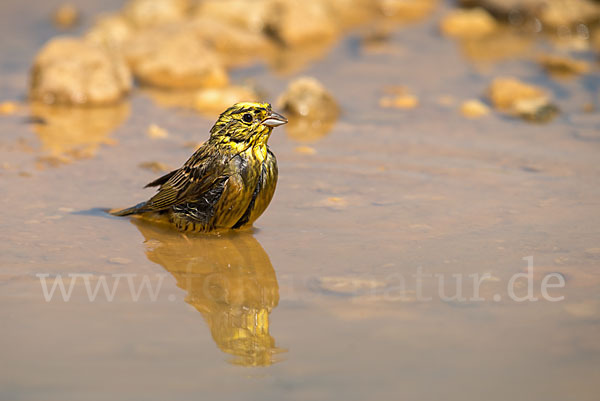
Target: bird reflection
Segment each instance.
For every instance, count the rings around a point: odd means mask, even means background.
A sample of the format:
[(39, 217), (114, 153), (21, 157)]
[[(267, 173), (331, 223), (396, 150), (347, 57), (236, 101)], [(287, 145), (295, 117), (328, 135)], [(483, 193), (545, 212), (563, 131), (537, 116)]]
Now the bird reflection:
[(162, 266), (175, 277), (178, 286), (187, 292), (185, 301), (197, 309), (201, 313), (210, 329), (216, 345), (223, 351), (234, 356), (230, 363), (246, 366), (268, 366), (276, 361), (275, 356), (283, 350), (276, 347), (274, 338), (269, 333), (269, 314), (277, 305), (279, 300), (279, 290), (275, 272), (267, 254), (249, 231), (227, 233), (222, 235), (185, 235), (165, 226), (142, 219), (131, 219), (145, 238), (146, 254), (149, 260)]

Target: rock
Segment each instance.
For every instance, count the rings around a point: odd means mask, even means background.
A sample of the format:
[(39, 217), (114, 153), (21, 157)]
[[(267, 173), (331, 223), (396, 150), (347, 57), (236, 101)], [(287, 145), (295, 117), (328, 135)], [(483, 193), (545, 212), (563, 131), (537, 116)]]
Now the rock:
[(481, 8), (475, 8), (471, 9), (456, 9), (452, 11), (443, 18), (440, 25), (441, 31), (444, 35), (459, 38), (480, 38), (494, 33), (498, 27), (496, 21), (488, 12)]
[(410, 91), (407, 87), (395, 85), (392, 85), (385, 88), (385, 91), (388, 95), (382, 97), (379, 101), (379, 106), (383, 108), (387, 108), (410, 109), (414, 108), (418, 106), (419, 102), (418, 98), (413, 94)]
[(132, 80), (130, 72), (123, 59), (117, 54), (90, 43), (77, 39), (62, 37), (49, 41), (36, 57), (32, 70), (29, 94), (31, 98), (48, 104), (99, 105), (113, 104), (121, 100), (128, 94), (132, 87)]
[(418, 20), (423, 18), (432, 12), (437, 3), (437, 0), (377, 0), (376, 3), (384, 16), (393, 18), (400, 21), (407, 22)]
[(202, 112), (213, 114), (218, 114), (233, 104), (246, 101), (260, 101), (258, 94), (251, 88), (244, 86), (230, 86), (223, 88), (210, 88), (199, 90), (196, 94), (194, 100), (194, 108)]
[(340, 25), (345, 28), (350, 28), (356, 26), (376, 17), (381, 11), (381, 7), (376, 1), (368, 0), (329, 0), (328, 4), (331, 8), (333, 14)]
[(461, 106), (461, 112), (465, 117), (470, 118), (478, 118), (485, 115), (489, 114), (489, 107), (480, 101), (473, 99), (472, 100), (468, 100), (464, 102)]
[(300, 77), (291, 82), (285, 92), (281, 95), (277, 101), (278, 107), (290, 115), (322, 120), (329, 119), (336, 119), (339, 114), (339, 109), (337, 103), (333, 97), (324, 87), (319, 81), (311, 77)]
[(135, 29), (129, 20), (120, 14), (109, 14), (100, 17), (97, 19), (92, 27), (85, 35), (85, 39), (98, 45), (103, 45), (112, 48), (121, 48), (124, 43), (131, 39), (135, 32)]
[(3, 101), (5, 102), (0, 102), (0, 115), (10, 115), (14, 114), (18, 111), (19, 107), (17, 103), (9, 101)]
[(272, 0), (272, 7), (267, 17), (267, 31), (271, 33), (276, 39), (290, 46), (301, 45), (313, 41), (326, 41), (338, 35), (340, 28), (337, 23), (332, 9), (327, 2), (319, 0)]
[(553, 30), (562, 26), (572, 27), (580, 23), (588, 23), (597, 20), (600, 16), (600, 5), (590, 0), (462, 0), (461, 3), (468, 6), (481, 6), (500, 18), (509, 22), (514, 25), (522, 25), (525, 21), (530, 20), (535, 21), (536, 17), (541, 22), (542, 28), (549, 27)]
[(539, 18), (544, 25), (548, 25), (553, 28), (559, 28), (563, 26), (573, 26), (583, 22), (584, 23), (590, 22), (600, 18), (600, 5), (589, 0), (547, 0), (542, 3), (544, 5), (539, 8)]
[(220, 0), (203, 0), (196, 9), (195, 15), (201, 18), (207, 18), (212, 20), (230, 24), (254, 33), (262, 33), (265, 29), (268, 23), (268, 18), (274, 3), (273, 0), (254, 0), (250, 3), (246, 0), (230, 0), (226, 1)]
[(600, 52), (600, 26), (599, 26), (592, 30), (592, 31), (590, 35), (591, 37), (591, 43), (594, 49), (598, 52)]
[(317, 154), (316, 149), (312, 148), (314, 147), (304, 146), (299, 146), (295, 148), (294, 147), (294, 151), (300, 154), (311, 155)]
[(155, 124), (151, 124), (148, 128), (147, 133), (148, 137), (152, 138), (153, 139), (164, 139), (169, 137), (169, 135), (168, 131), (162, 128)]
[(502, 77), (494, 79), (490, 86), (488, 92), (491, 102), (498, 110), (521, 117), (527, 120), (535, 122), (544, 122), (549, 120), (557, 114), (558, 110), (556, 106), (552, 104), (548, 93), (542, 88), (524, 83), (512, 77)]
[(549, 37), (550, 40), (554, 46), (554, 48), (562, 52), (587, 52), (591, 50), (592, 42), (587, 34), (580, 35), (573, 30), (572, 32), (569, 28), (564, 27), (564, 29), (557, 29), (559, 35), (553, 35)]
[(392, 40), (392, 35), (397, 29), (397, 24), (386, 21), (382, 23), (371, 24), (362, 30), (360, 42), (361, 48), (365, 53), (374, 53), (395, 55), (399, 53), (400, 49), (395, 41)]
[(587, 73), (590, 69), (590, 65), (586, 61), (573, 59), (569, 57), (556, 55), (548, 55), (540, 55), (537, 60), (540, 65), (550, 74), (561, 77), (565, 77)]
[(524, 119), (533, 122), (548, 122), (556, 116), (558, 112), (558, 108), (553, 103), (549, 103), (548, 99), (540, 98), (528, 99), (521, 100), (515, 103), (514, 108), (515, 114)]
[(281, 95), (277, 101), (278, 108), (284, 111), (290, 122), (286, 126), (286, 132), (295, 139), (300, 140), (313, 140), (321, 137), (330, 131), (339, 115), (339, 108), (334, 98), (323, 86), (320, 82), (313, 78), (309, 77), (301, 77), (291, 82), (285, 92)]
[(123, 10), (123, 14), (136, 28), (145, 28), (158, 26), (163, 24), (179, 22), (185, 18), (189, 11), (191, 6), (189, 0), (131, 0), (125, 6)]
[(324, 207), (329, 208), (335, 210), (341, 210), (345, 209), (348, 205), (348, 201), (345, 198), (332, 196), (321, 200), (320, 202), (315, 203), (315, 207)]
[(546, 99), (548, 98), (546, 91), (538, 87), (524, 83), (515, 78), (509, 77), (502, 77), (494, 79), (489, 89), (489, 96), (494, 106), (500, 110), (505, 111), (510, 111), (516, 102), (524, 100), (539, 99), (541, 98)]
[(221, 60), (225, 66), (236, 66), (245, 62), (259, 57), (265, 55), (273, 44), (264, 35), (238, 27), (238, 26), (205, 17), (194, 18), (189, 25), (190, 33), (197, 37), (202, 39), (208, 46), (216, 51), (219, 55)]
[(112, 257), (108, 259), (108, 262), (112, 264), (116, 264), (121, 265), (130, 264), (132, 261), (129, 259), (121, 257)]
[(494, 34), (477, 38), (464, 38), (460, 43), (465, 56), (476, 62), (494, 62), (506, 59), (512, 59), (527, 54), (532, 46), (534, 40), (527, 36), (516, 33), (509, 30), (500, 30)]
[(380, 107), (385, 108), (411, 109), (418, 106), (419, 102), (417, 97), (411, 94), (399, 94), (401, 95), (389, 96), (385, 96), (380, 99), (379, 102)]
[(67, 29), (73, 27), (79, 22), (80, 18), (80, 14), (78, 10), (74, 5), (70, 4), (62, 4), (55, 12), (53, 16), (53, 21), (56, 26), (63, 29)]
[(176, 24), (147, 31), (133, 38), (124, 48), (125, 55), (136, 78), (142, 83), (147, 85), (170, 89), (189, 89), (207, 87), (221, 87), (228, 84), (228, 76), (218, 56), (206, 43), (189, 24), (184, 25)]

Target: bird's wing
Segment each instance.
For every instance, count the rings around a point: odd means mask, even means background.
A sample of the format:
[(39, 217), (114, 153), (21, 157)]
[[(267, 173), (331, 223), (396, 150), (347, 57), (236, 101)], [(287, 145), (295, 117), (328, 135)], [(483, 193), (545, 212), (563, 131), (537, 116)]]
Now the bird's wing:
[(154, 211), (162, 210), (196, 197), (209, 190), (224, 174), (227, 160), (215, 153), (210, 151), (208, 147), (201, 147), (181, 168), (170, 173), (160, 178), (149, 184), (161, 185), (157, 193), (146, 203), (146, 207)]
[(145, 185), (144, 188), (159, 186), (165, 184), (172, 176), (176, 174), (179, 170), (175, 170), (173, 171), (172, 171)]

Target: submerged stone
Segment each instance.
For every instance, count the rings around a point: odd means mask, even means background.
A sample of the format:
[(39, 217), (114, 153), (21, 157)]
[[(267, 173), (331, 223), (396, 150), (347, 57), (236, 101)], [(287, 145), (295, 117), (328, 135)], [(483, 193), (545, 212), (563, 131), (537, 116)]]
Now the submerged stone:
[(538, 57), (537, 61), (547, 72), (555, 76), (564, 77), (583, 74), (587, 73), (590, 69), (590, 64), (583, 60), (576, 60), (566, 56), (543, 54)]
[(489, 114), (489, 107), (482, 102), (476, 99), (472, 99), (464, 102), (461, 106), (461, 111), (462, 115), (468, 118), (478, 118)]
[(495, 108), (506, 113), (517, 116), (529, 121), (536, 122), (545, 122), (550, 120), (558, 113), (558, 109), (551, 101), (550, 95), (543, 89), (536, 86), (524, 83), (515, 78), (509, 77), (501, 77), (495, 79), (489, 87), (488, 92), (491, 101)]
[(447, 36), (462, 38), (477, 38), (485, 36), (495, 32), (498, 27), (496, 21), (488, 12), (481, 8), (476, 8), (472, 9), (457, 9), (452, 11), (443, 18), (440, 24), (440, 28), (442, 33)]

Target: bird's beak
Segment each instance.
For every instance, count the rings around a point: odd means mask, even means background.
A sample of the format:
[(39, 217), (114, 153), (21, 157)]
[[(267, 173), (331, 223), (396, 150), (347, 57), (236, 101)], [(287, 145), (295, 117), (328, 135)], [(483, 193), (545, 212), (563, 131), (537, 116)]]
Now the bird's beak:
[(264, 120), (263, 119), (262, 124), (268, 127), (276, 127), (287, 123), (288, 122), (287, 118), (277, 113), (272, 111), (270, 115)]

